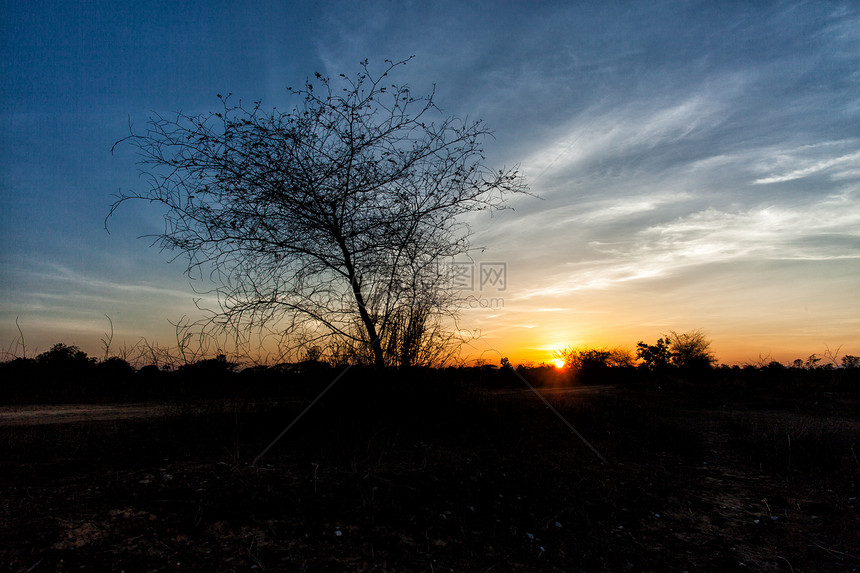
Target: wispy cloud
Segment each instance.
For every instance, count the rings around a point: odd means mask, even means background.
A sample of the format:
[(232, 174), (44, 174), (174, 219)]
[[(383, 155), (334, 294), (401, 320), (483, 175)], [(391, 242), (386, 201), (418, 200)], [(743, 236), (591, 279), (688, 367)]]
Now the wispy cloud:
[(694, 136), (701, 131), (719, 124), (725, 104), (718, 94), (697, 93), (679, 101), (659, 98), (653, 101), (628, 104), (624, 107), (596, 108), (586, 110), (570, 121), (556, 140), (532, 153), (523, 163), (526, 174), (535, 187), (548, 187), (554, 190), (570, 185), (570, 177), (603, 167), (606, 175), (611, 175), (614, 167), (624, 168), (616, 160), (637, 153), (652, 153), (659, 158), (659, 148), (678, 143)]
[(603, 256), (571, 265), (568, 273), (557, 273), (550, 283), (524, 292), (523, 298), (557, 296), (584, 290), (605, 290), (633, 281), (663, 278), (690, 267), (756, 260), (814, 260), (821, 261), (860, 260), (860, 195), (854, 190), (829, 196), (820, 202), (798, 205), (794, 207), (772, 206), (739, 212), (728, 212), (710, 208), (669, 222), (652, 225), (638, 232), (631, 242), (607, 245), (596, 243), (591, 246)]
[(11, 265), (2, 265), (15, 275), (15, 282), (7, 286), (3, 315), (4, 323), (19, 315), (29, 329), (44, 329), (46, 338), (56, 332), (71, 332), (79, 335), (104, 334), (106, 314), (114, 318), (117, 331), (141, 336), (140, 328), (168, 329), (168, 319), (175, 320), (186, 314), (194, 314), (192, 299), (198, 299), (201, 305), (213, 305), (217, 303), (210, 295), (195, 295), (193, 291), (167, 287), (141, 280), (124, 282), (110, 279), (62, 264), (48, 261), (26, 261)]
[[(51, 262), (47, 262), (40, 265), (40, 269), (30, 271), (29, 275), (35, 280), (44, 285), (61, 285), (67, 293), (69, 288), (81, 290), (75, 294), (96, 298), (107, 298), (113, 296), (121, 296), (126, 300), (141, 300), (151, 298), (162, 300), (171, 299), (189, 300), (189, 291), (182, 291), (153, 284), (142, 281), (128, 282), (118, 282), (95, 276), (91, 276), (63, 265)], [(50, 293), (35, 293), (41, 295), (50, 296)]]
[(756, 179), (753, 183), (759, 185), (765, 185), (786, 182), (823, 174), (834, 180), (843, 180), (860, 178), (860, 152), (849, 153), (833, 156), (834, 152), (838, 153), (846, 148), (856, 149), (860, 143), (856, 140), (850, 140), (803, 146), (794, 149), (776, 151), (768, 156), (769, 162), (773, 164), (770, 175)]

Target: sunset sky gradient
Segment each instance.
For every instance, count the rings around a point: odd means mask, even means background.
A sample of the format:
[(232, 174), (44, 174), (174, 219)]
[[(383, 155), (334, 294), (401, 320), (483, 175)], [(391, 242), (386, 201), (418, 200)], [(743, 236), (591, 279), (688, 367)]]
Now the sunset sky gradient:
[(416, 58), (395, 77), (420, 94), (436, 88), (436, 101), (446, 114), (485, 120), (496, 136), (485, 145), (489, 166), (519, 165), (536, 197), (518, 197), (507, 212), (473, 217), (475, 261), (506, 263), (506, 289), (490, 294), (492, 306), (464, 311), (459, 324), (478, 336), (465, 351), (495, 363), (503, 355), (515, 362), (548, 360), (555, 348), (572, 345), (634, 347), (638, 340), (654, 341), (666, 331), (705, 330), (721, 363), (755, 362), (763, 355), (785, 362), (842, 346), (842, 353), (860, 355), (860, 6), (855, 2), (285, 2), (3, 2), (0, 128), (0, 286), (0, 344), (15, 349), (17, 317), (31, 355), (57, 342), (78, 345), (96, 356), (110, 316), (115, 328), (115, 344), (145, 338), (173, 343), (174, 330), (168, 321), (197, 314), (184, 266), (137, 237), (162, 230), (161, 212), (141, 204), (125, 208), (103, 228), (115, 192), (144, 189), (132, 148), (110, 146), (154, 113), (215, 111), (218, 92), (284, 109), (291, 107), (285, 86), (299, 86), (316, 71), (332, 76), (355, 73), (365, 57), (378, 69), (384, 59)]

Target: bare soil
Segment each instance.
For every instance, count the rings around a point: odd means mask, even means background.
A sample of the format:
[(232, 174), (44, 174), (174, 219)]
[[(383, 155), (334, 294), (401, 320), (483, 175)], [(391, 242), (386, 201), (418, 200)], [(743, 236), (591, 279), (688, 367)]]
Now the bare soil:
[(65, 404), (63, 405), (14, 406), (0, 407), (0, 426), (32, 426), (50, 424), (81, 423), (115, 420), (123, 420), (159, 417), (169, 412), (169, 406), (164, 404)]
[(860, 412), (856, 398), (840, 395), (720, 403), (684, 388), (593, 388), (546, 392), (552, 407), (610, 462), (603, 465), (558, 416), (531, 392), (453, 394), (429, 403), (426, 397), (391, 408), (333, 392), (307, 412), (255, 465), (255, 458), (310, 402), (165, 404), (20, 408), (0, 410), (0, 569), (11, 571), (123, 570), (128, 571), (728, 571), (860, 571)]

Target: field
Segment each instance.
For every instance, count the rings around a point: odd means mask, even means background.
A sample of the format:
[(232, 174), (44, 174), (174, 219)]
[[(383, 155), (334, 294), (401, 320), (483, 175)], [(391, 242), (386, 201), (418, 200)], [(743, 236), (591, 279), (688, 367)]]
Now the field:
[[(311, 402), (327, 384), (264, 399), (227, 397), (129, 405), (9, 407), (0, 408), (0, 516), (0, 567), (10, 571), (122, 570), (127, 571), (724, 571), (860, 571), (860, 394), (848, 390), (721, 387), (670, 378), (636, 384), (601, 384), (561, 388), (540, 388), (551, 408), (525, 385), (496, 388), (389, 373), (387, 382), (340, 380), (255, 463), (255, 459)], [(606, 459), (606, 464), (571, 430), (569, 423)]]

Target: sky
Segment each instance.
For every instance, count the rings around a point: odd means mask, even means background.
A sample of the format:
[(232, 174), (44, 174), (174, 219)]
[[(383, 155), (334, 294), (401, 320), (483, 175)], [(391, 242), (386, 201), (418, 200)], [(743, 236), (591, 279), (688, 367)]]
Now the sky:
[(21, 355), (20, 332), (30, 356), (62, 341), (99, 356), (102, 339), (113, 323), (115, 346), (141, 339), (175, 343), (174, 321), (199, 315), (183, 263), (138, 237), (163, 230), (162, 213), (141, 204), (126, 206), (104, 226), (115, 193), (145, 189), (133, 148), (112, 145), (155, 113), (203, 113), (217, 109), (219, 92), (284, 110), (292, 104), (285, 90), (318, 73), (354, 75), (365, 57), (371, 66), (415, 56), (395, 77), (418, 94), (436, 90), (436, 102), (446, 115), (484, 120), (495, 136), (484, 144), (488, 166), (520, 166), (533, 195), (514, 198), (511, 210), (472, 218), (475, 273), (504, 264), (504, 281), (475, 281), (476, 308), (464, 308), (459, 325), (473, 336), (465, 355), (497, 363), (502, 355), (516, 362), (549, 360), (554, 350), (568, 346), (635, 346), (637, 341), (653, 342), (668, 331), (704, 330), (720, 363), (785, 362), (828, 350), (860, 356), (860, 6), (855, 2), (409, 2), (57, 2), (4, 0), (0, 58), (0, 348)]

